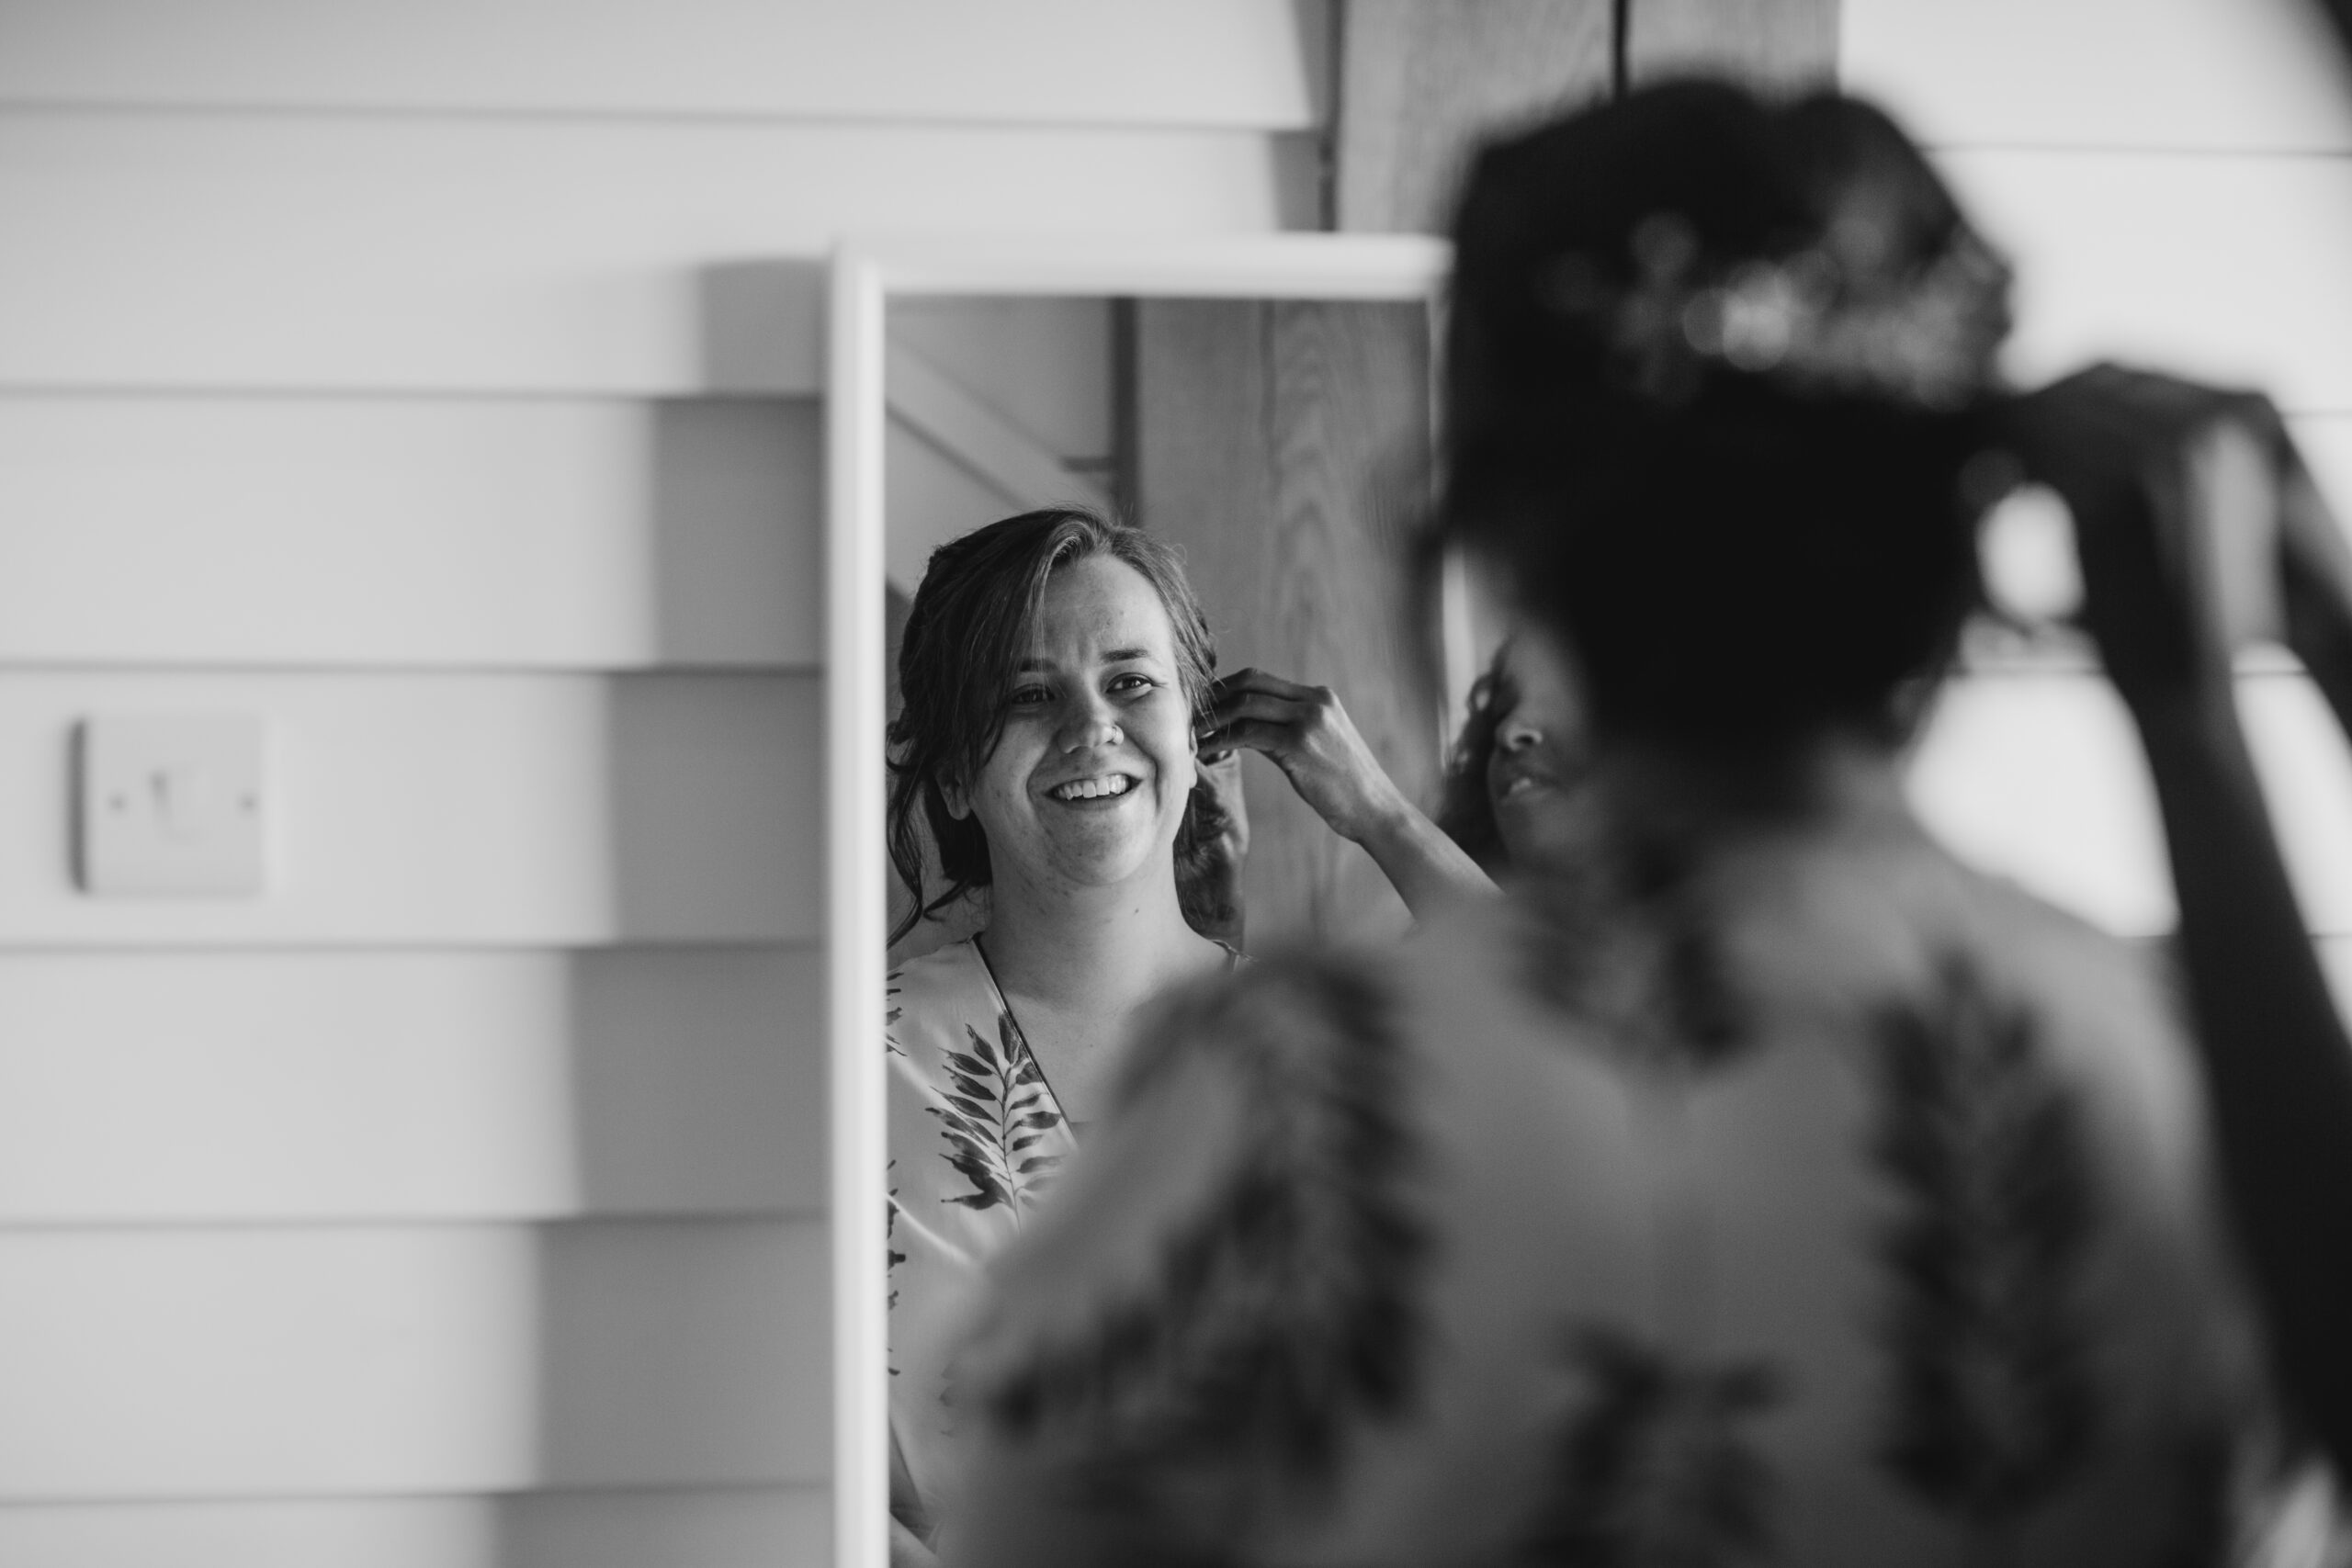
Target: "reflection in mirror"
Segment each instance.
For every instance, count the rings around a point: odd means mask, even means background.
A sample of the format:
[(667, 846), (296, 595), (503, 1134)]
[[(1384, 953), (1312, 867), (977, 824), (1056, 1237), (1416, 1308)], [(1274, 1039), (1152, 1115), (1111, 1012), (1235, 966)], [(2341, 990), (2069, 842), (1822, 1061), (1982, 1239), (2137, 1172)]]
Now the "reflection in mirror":
[[(990, 882), (925, 914), (906, 878), (892, 876), (888, 1180), (893, 1538), (905, 1561), (933, 1541), (955, 1510), (960, 1424), (948, 1395), (948, 1362), (986, 1261), (1017, 1236), (1098, 1111), (1119, 1043), (1154, 992), (1242, 963), (1242, 951), (1399, 931), (1423, 901), (1491, 886), (1438, 816), (1452, 709), (1463, 708), (1497, 641), (1425, 586), (1410, 545), (1430, 504), (1431, 317), (1426, 301), (925, 296), (889, 301), (885, 330), (885, 549), (894, 766), (941, 781), (936, 808), (894, 777), (894, 830), (902, 815), (920, 842), (920, 901), (928, 908), (970, 870), (976, 837)], [(1535, 715), (1564, 711), (1555, 682), (1500, 662), (1480, 687), (1480, 750), (1445, 816), (1465, 845), (1474, 831), (1495, 856), (1515, 796), (1557, 768), (1530, 744)], [(1015, 563), (997, 566), (976, 547), (933, 569), (933, 552), (977, 528), (1049, 506), (1082, 509), (1112, 525), (1060, 525), (1086, 541), (1047, 578), (1023, 646), (989, 609), (1020, 600), (1055, 524), (1008, 523), (989, 536)], [(918, 765), (923, 739), (959, 721), (996, 730), (962, 778), (953, 760)], [(1221, 684), (1191, 690), (1186, 636), (1195, 599)], [(1006, 690), (960, 706), (939, 694), (967, 673), (1004, 664)]]
[[(1206, 615), (1221, 675), (1255, 669), (1289, 682), (1332, 687), (1372, 756), (1406, 798), (1428, 808), (1436, 801), (1448, 722), (1498, 638), (1483, 626), (1444, 640), (1422, 608), (1407, 554), (1427, 504), (1430, 465), (1429, 316), (1424, 305), (1392, 302), (918, 297), (891, 304), (888, 326), (887, 536), (892, 714), (898, 712), (897, 647), (906, 611), (932, 549), (982, 523), (1043, 505), (1070, 505), (1129, 519), (1174, 547)], [(1250, 837), (1242, 895), (1252, 944), (1391, 933), (1406, 923), (1405, 903), (1372, 855), (1340, 835), (1264, 758), (1241, 767)], [(924, 922), (891, 948), (895, 962), (966, 935), (985, 913), (965, 903)], [(1453, 703), (1443, 701), (1442, 668), (1453, 674)], [(906, 890), (893, 883), (893, 925)]]
[[(888, 701), (891, 719), (899, 714), (899, 652), (908, 610), (933, 550), (988, 522), (1047, 505), (1075, 506), (1109, 513), (1122, 509), (1116, 487), (1119, 417), (1114, 399), (1114, 302), (1105, 298), (916, 298), (891, 304), (886, 323), (885, 394), (889, 412), (885, 441)], [(891, 944), (891, 966), (973, 934), (986, 920), (985, 897), (956, 900)], [(899, 927), (912, 895), (902, 879), (892, 877), (890, 927)]]

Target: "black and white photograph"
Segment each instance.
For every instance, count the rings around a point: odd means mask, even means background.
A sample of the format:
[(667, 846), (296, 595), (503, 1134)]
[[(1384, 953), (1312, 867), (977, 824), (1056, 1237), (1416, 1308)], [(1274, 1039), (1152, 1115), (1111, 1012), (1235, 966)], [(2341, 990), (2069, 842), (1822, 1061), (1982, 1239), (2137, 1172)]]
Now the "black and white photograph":
[(0, 1568), (2352, 1568), (2352, 0), (0, 0)]

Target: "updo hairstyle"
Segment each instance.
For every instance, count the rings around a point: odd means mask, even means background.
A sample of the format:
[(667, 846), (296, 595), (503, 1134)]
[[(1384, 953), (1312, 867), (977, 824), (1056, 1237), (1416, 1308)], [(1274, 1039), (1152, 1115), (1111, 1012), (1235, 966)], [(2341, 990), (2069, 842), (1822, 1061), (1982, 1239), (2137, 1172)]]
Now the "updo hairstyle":
[[(914, 897), (890, 937), (894, 944), (919, 922), (993, 880), (987, 838), (976, 816), (956, 817), (947, 809), (949, 792), (968, 790), (1001, 737), (1017, 666), (1025, 655), (1051, 575), (1067, 565), (1097, 556), (1117, 559), (1138, 572), (1154, 589), (1173, 626), (1178, 679), (1197, 730), (1204, 717), (1215, 657), (1206, 622), (1173, 550), (1139, 529), (1082, 509), (1055, 508), (1022, 513), (979, 527), (933, 550), (907, 616), (898, 658), (902, 708), (889, 728), (888, 847), (893, 866)], [(1195, 788), (1175, 845), (1180, 868), (1202, 840), (1220, 829), (1207, 799)], [(946, 886), (925, 900), (925, 829)]]
[(1962, 480), (1984, 441), (1995, 352), (2007, 330), (2007, 266), (1975, 233), (1917, 150), (1882, 112), (1834, 94), (1773, 107), (1732, 85), (1691, 82), (1656, 86), (1489, 147), (1476, 160), (1458, 210), (1449, 355), (1447, 535), (1505, 569), (1524, 610), (1555, 627), (1580, 661), (1598, 732), (1685, 741), (1768, 741), (1829, 724), (1893, 727), (1899, 691), (1946, 665), (1977, 592), (1973, 527), (1985, 500)]

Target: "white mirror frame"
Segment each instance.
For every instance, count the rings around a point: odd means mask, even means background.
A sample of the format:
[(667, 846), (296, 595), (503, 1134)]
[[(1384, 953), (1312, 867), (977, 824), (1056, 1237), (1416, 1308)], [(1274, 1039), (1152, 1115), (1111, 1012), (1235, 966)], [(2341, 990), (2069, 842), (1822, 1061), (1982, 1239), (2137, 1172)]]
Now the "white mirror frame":
[(887, 1269), (884, 1021), (886, 890), (884, 439), (886, 424), (884, 321), (888, 300), (906, 296), (1082, 296), (1439, 302), (1451, 261), (1444, 243), (1420, 236), (1288, 234), (1203, 237), (989, 236), (847, 242), (833, 257), (827, 382), (825, 923), (828, 1023), (833, 1441), (833, 1561), (838, 1568), (886, 1568), (888, 1551)]

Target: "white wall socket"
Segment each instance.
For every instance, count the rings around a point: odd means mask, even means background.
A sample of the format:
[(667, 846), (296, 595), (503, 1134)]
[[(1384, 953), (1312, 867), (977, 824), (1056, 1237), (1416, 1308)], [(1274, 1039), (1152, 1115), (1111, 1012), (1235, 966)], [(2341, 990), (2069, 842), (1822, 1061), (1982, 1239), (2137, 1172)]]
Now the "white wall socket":
[(77, 727), (76, 868), (84, 890), (96, 895), (228, 897), (257, 895), (264, 886), (265, 770), (263, 725), (257, 716), (232, 715), (91, 716)]

